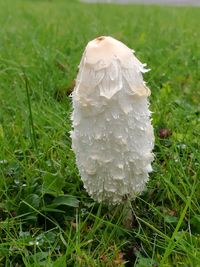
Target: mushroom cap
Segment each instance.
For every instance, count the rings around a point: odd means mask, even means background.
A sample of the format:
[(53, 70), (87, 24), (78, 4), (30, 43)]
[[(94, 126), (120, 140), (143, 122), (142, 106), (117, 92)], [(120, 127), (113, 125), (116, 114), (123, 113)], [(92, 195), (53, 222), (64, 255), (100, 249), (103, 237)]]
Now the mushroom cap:
[(151, 113), (149, 110), (148, 96), (151, 92), (146, 86), (141, 73), (145, 72), (144, 65), (134, 56), (133, 51), (121, 42), (109, 36), (101, 36), (89, 42), (84, 51), (80, 65), (79, 72), (76, 81), (76, 85), (72, 94), (73, 102), (73, 111), (72, 115), (73, 129), (71, 133), (72, 141), (72, 147), (76, 155), (76, 162), (85, 188), (90, 196), (95, 200), (99, 202), (105, 202), (109, 204), (118, 204), (122, 202), (127, 198), (133, 199), (139, 193), (143, 191), (151, 170), (151, 163), (153, 159), (152, 151), (154, 142), (153, 128), (151, 124)]

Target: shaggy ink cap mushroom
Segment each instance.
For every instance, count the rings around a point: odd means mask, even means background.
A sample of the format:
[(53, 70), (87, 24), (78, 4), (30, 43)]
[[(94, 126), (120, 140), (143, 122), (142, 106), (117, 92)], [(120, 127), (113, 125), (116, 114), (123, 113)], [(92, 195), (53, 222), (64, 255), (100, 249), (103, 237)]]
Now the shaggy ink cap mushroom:
[(84, 186), (88, 193), (95, 201), (102, 202), (112, 205), (119, 204), (128, 198), (132, 200), (135, 196), (143, 191), (149, 178), (149, 174), (152, 170), (151, 163), (153, 160), (154, 132), (151, 123), (151, 115), (148, 98), (150, 91), (143, 80), (142, 73), (146, 72), (145, 65), (138, 60), (133, 53), (133, 51), (121, 42), (109, 36), (101, 36), (89, 42), (85, 49), (81, 61), (75, 87), (72, 94), (73, 102), (72, 124), (73, 128), (71, 133), (72, 143), (72, 147), (75, 153), (76, 161)]

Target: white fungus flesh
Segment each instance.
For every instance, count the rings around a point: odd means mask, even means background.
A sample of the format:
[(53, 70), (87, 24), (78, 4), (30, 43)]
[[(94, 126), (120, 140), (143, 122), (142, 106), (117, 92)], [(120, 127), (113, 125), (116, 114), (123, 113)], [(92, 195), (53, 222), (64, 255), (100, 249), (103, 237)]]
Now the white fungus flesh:
[(111, 37), (103, 36), (95, 39), (89, 42), (83, 54), (79, 68), (79, 72), (76, 81), (76, 85), (72, 94), (73, 102), (72, 124), (73, 128), (71, 133), (72, 143), (72, 147), (76, 156), (76, 162), (85, 188), (90, 196), (96, 201), (114, 205), (119, 204), (126, 199), (132, 199), (139, 193), (143, 191), (148, 180), (149, 174), (152, 170), (151, 165), (153, 158), (152, 150), (154, 145), (154, 138), (153, 129), (151, 122), (148, 98), (150, 91), (146, 86), (143, 80), (142, 73), (146, 72), (145, 66), (133, 55), (133, 51), (121, 42)]

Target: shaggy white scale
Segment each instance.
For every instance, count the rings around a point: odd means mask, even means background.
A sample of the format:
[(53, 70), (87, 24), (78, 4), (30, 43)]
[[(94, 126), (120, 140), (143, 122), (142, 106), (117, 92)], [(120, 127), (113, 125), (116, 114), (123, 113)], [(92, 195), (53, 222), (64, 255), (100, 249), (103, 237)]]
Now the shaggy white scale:
[(76, 156), (76, 162), (85, 188), (90, 196), (95, 200), (99, 202), (105, 202), (109, 204), (118, 204), (122, 202), (126, 199), (131, 199), (144, 190), (149, 174), (152, 170), (151, 165), (153, 158), (152, 150), (154, 145), (154, 139), (153, 128), (151, 123), (148, 98), (150, 91), (146, 86), (143, 80), (142, 73), (147, 71), (142, 63), (133, 55), (133, 51), (122, 43), (111, 37), (102, 36), (88, 43), (83, 55), (79, 68), (79, 72), (76, 81), (76, 85), (72, 94), (73, 102), (73, 111), (72, 115), (73, 131), (71, 132), (72, 142), (72, 147)]

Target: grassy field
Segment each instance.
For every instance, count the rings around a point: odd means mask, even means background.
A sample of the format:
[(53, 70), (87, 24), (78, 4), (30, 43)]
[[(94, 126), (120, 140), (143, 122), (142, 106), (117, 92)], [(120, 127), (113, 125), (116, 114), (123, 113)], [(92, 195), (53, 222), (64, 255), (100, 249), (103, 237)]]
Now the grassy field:
[[(98, 5), (81, 4), (75, 1), (0, 0), (0, 190), (0, 266), (60, 267), (65, 266), (132, 266), (143, 267), (200, 266), (200, 150), (200, 32), (199, 25), (200, 9), (186, 7), (176, 8), (152, 6), (136, 6)], [(88, 41), (100, 35), (110, 35), (122, 41), (135, 50), (138, 58), (152, 69), (145, 77), (152, 92), (150, 99), (156, 138), (154, 169), (146, 191), (132, 203), (134, 218), (131, 229), (127, 229), (123, 224), (123, 218), (119, 209), (114, 209), (94, 203), (85, 192), (76, 167), (69, 132), (71, 128), (70, 116), (71, 112), (71, 100), (69, 96), (83, 50)], [(164, 134), (162, 128), (166, 129)]]

